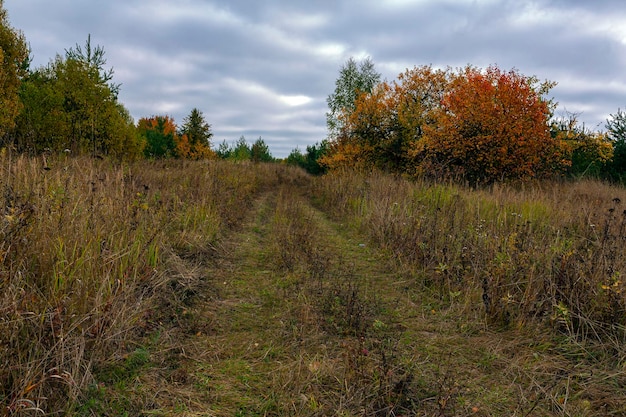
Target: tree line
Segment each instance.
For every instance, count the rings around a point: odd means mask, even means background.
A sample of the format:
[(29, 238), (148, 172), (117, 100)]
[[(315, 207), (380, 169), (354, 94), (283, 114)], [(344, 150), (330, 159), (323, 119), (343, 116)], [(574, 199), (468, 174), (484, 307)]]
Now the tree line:
[(526, 76), (515, 70), (505, 71), (496, 66), (480, 69), (469, 65), (460, 69), (438, 69), (431, 66), (417, 66), (402, 73), (392, 82), (380, 82), (380, 75), (369, 58), (358, 63), (351, 57), (340, 71), (335, 90), (328, 98), (329, 110), (327, 117), (329, 136), (326, 153), (320, 157), (320, 164), (327, 169), (335, 170), (345, 167), (381, 170), (408, 175), (431, 176), (451, 176), (464, 179), (472, 183), (488, 183), (501, 180), (549, 177), (557, 175), (581, 176), (586, 175), (621, 181), (626, 181), (626, 113), (620, 109), (606, 120), (605, 131), (592, 131), (579, 123), (576, 114), (555, 117), (556, 102), (546, 96), (556, 83), (548, 81), (540, 82), (535, 76)]
[(63, 152), (109, 156), (120, 159), (161, 158), (209, 159), (216, 158), (262, 162), (275, 161), (262, 138), (249, 145), (243, 136), (232, 147), (224, 142), (215, 151), (212, 147), (213, 133), (202, 112), (194, 107), (179, 127), (170, 115), (155, 115), (141, 118), (135, 123), (128, 110), (119, 100), (120, 85), (113, 81), (114, 70), (107, 67), (104, 47), (93, 45), (89, 35), (84, 45), (76, 45), (53, 59), (45, 66), (33, 67), (29, 48), (23, 33), (10, 26), (7, 14), (0, 0), (0, 147), (10, 147), (19, 152), (33, 154)]
[[(620, 109), (606, 121), (605, 131), (593, 131), (578, 122), (576, 113), (555, 117), (556, 103), (547, 95), (555, 83), (492, 66), (482, 69), (471, 66), (455, 70), (420, 66), (408, 69), (391, 82), (383, 81), (370, 58), (357, 62), (351, 57), (340, 70), (334, 92), (328, 96), (327, 138), (303, 151), (297, 148), (285, 159), (286, 163), (297, 165), (314, 174), (345, 168), (376, 169), (412, 176), (458, 177), (474, 183), (564, 175), (579, 176), (588, 175), (626, 182), (626, 113)], [(194, 107), (179, 127), (168, 114), (143, 117), (136, 123), (118, 97), (121, 87), (113, 81), (114, 70), (107, 68), (104, 47), (92, 45), (90, 36), (85, 43), (66, 50), (45, 65), (34, 69), (25, 36), (10, 26), (7, 15), (0, 0), (0, 146), (31, 154), (65, 151), (126, 159), (149, 158), (168, 158), (249, 160), (257, 162), (275, 161), (262, 138), (250, 144), (243, 137), (231, 144), (224, 142), (213, 149), (211, 127), (200, 110)]]

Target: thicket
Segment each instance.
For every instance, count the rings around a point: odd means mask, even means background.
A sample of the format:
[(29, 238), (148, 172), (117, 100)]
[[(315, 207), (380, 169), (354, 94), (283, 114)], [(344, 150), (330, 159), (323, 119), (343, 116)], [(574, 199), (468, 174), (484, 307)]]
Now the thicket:
[[(349, 167), (366, 170), (379, 169), (388, 172), (420, 177), (460, 179), (475, 184), (488, 184), (504, 180), (523, 180), (561, 176), (621, 179), (626, 168), (622, 159), (624, 135), (624, 114), (620, 111), (607, 120), (607, 132), (593, 132), (580, 125), (575, 114), (558, 117), (553, 114), (557, 104), (546, 96), (555, 83), (547, 81), (541, 83), (535, 76), (526, 76), (515, 70), (504, 71), (495, 66), (481, 69), (470, 66), (456, 70), (422, 66), (407, 70), (392, 82), (383, 82), (356, 89), (355, 100), (333, 111), (334, 131), (330, 138), (329, 149), (320, 159), (321, 164), (331, 170)], [(346, 82), (361, 75), (359, 67), (346, 65), (342, 68), (335, 92), (329, 96), (329, 103), (345, 96)]]

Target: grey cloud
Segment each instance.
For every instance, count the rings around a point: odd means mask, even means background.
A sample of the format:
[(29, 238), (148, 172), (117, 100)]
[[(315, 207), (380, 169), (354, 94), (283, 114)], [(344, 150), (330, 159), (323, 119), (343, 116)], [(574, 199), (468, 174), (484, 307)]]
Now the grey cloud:
[(439, 67), (496, 64), (505, 69), (518, 68), (522, 73), (563, 83), (553, 90), (556, 100), (571, 111), (584, 111), (580, 118), (589, 126), (600, 125), (608, 114), (626, 105), (621, 85), (626, 67), (626, 29), (625, 6), (619, 1), (546, 0), (530, 1), (495, 0), (475, 1), (434, 0), (426, 1), (327, 0), (305, 1), (269, 0), (264, 2), (188, 0), (176, 2), (161, 0), (110, 0), (106, 2), (85, 2), (78, 0), (4, 0), (13, 26), (23, 29), (34, 50), (37, 65), (46, 64), (49, 59), (78, 43), (82, 44), (90, 32), (93, 42), (105, 46), (109, 64), (116, 70), (116, 81), (123, 83), (120, 98), (136, 118), (166, 112), (179, 121), (195, 106), (202, 110), (213, 127), (217, 142), (234, 140), (244, 134), (250, 141), (262, 136), (276, 156), (286, 156), (291, 149), (315, 143), (325, 137), (326, 96), (332, 92), (339, 68), (349, 56), (370, 55), (385, 79), (395, 79), (399, 72), (414, 65), (431, 64)]

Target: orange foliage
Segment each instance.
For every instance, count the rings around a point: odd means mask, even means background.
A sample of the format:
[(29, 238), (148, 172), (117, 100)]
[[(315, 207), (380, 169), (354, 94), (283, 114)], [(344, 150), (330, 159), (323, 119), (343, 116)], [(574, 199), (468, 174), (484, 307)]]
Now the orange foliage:
[(399, 142), (399, 131), (394, 110), (397, 105), (395, 95), (391, 86), (384, 82), (374, 88), (370, 94), (360, 94), (355, 101), (355, 108), (351, 113), (342, 115), (345, 120), (346, 132), (344, 132), (345, 138), (352, 146), (352, 148), (343, 146), (344, 152), (347, 148), (353, 152), (359, 149), (361, 154), (357, 158), (368, 165), (389, 168), (393, 168), (394, 163), (401, 152)]
[(197, 160), (204, 159), (213, 159), (217, 157), (214, 151), (204, 144), (200, 143), (190, 143), (188, 135), (184, 134), (183, 135), (175, 137), (175, 142), (176, 146), (175, 153), (177, 157), (181, 158)]
[(398, 82), (394, 82), (394, 88), (397, 99), (397, 112), (398, 122), (402, 126), (408, 141), (413, 142), (421, 138), (424, 126), (433, 123), (433, 110), (439, 107), (449, 82), (449, 71), (436, 70), (429, 66), (414, 67), (399, 75)]
[(143, 134), (147, 131), (152, 130), (157, 130), (161, 133), (165, 135), (171, 135), (176, 136), (176, 126), (173, 119), (169, 116), (153, 116), (149, 118), (141, 118), (138, 122), (138, 128), (139, 132)]
[(327, 167), (333, 169), (340, 160), (343, 165), (349, 165), (357, 161), (370, 167), (378, 167), (389, 171), (404, 172), (409, 169), (408, 151), (414, 142), (421, 138), (424, 125), (432, 122), (431, 111), (439, 104), (447, 83), (448, 73), (442, 70), (436, 70), (429, 66), (414, 67), (399, 75), (398, 80), (391, 84), (384, 82), (375, 87), (371, 93), (358, 96), (353, 110), (340, 116), (343, 120), (344, 130), (332, 146), (325, 161), (335, 161), (334, 165), (326, 162)]
[(347, 168), (360, 170), (361, 169), (367, 169), (369, 166), (366, 156), (371, 153), (371, 149), (367, 146), (362, 144), (356, 144), (340, 138), (339, 140), (331, 142), (328, 153), (322, 156), (318, 161), (320, 165), (326, 167), (327, 169), (335, 171)]
[(469, 66), (454, 74), (451, 70), (437, 70), (427, 65), (405, 71), (391, 84), (384, 82), (375, 87), (371, 93), (358, 95), (352, 110), (348, 109), (341, 116), (344, 128), (335, 141), (331, 142), (330, 152), (320, 161), (330, 169), (346, 166), (374, 167), (402, 173), (447, 173), (458, 174), (473, 182), (488, 182), (509, 178), (529, 178), (558, 171), (567, 165), (567, 148), (559, 138), (552, 139), (548, 122), (552, 104), (541, 97), (554, 85), (548, 82), (539, 85), (534, 77), (524, 77), (516, 71), (505, 72), (492, 65), (484, 71)]
[(178, 135), (176, 125), (170, 116), (152, 116), (154, 117), (140, 119), (138, 123), (138, 129), (139, 133), (146, 137), (148, 144), (148, 153), (154, 156), (172, 156), (180, 158), (199, 160), (200, 159), (211, 159), (216, 156), (214, 151), (209, 148), (206, 144), (198, 143), (190, 143), (188, 136), (186, 134)]
[(320, 159), (320, 163), (330, 169), (337, 169), (342, 167), (365, 168), (376, 164), (376, 148), (380, 148), (387, 142), (392, 131), (394, 122), (391, 116), (394, 105), (391, 87), (385, 82), (375, 87), (372, 93), (362, 93), (358, 95), (355, 101), (353, 110), (344, 109), (343, 113), (339, 115), (343, 128), (336, 140), (332, 141), (328, 153)]
[(176, 146), (175, 151), (176, 156), (184, 158), (191, 154), (191, 145), (187, 136), (183, 134), (182, 136), (177, 136), (175, 142)]
[(473, 67), (467, 67), (451, 80), (449, 87), (442, 99), (440, 107), (433, 113), (434, 123), (425, 126), (423, 142), (413, 146), (412, 155), (427, 166), (439, 166), (464, 176), (471, 181), (493, 181), (506, 178), (528, 178), (552, 172), (559, 165), (563, 164), (564, 150), (558, 141), (551, 138), (548, 122), (550, 115), (549, 103), (541, 98), (541, 90), (534, 86), (534, 79), (522, 76), (516, 71), (504, 72), (493, 66), (483, 72)]

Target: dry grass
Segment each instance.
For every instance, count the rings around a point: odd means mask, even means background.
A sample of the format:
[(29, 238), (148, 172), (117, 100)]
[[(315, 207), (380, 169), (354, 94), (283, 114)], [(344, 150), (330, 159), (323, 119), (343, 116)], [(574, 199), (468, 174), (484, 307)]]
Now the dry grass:
[(378, 175), (368, 177), (344, 175), (325, 177), (320, 183), (321, 202), (339, 217), (351, 219), (377, 245), (389, 251), (398, 262), (412, 265), (424, 278), (424, 285), (446, 296), (469, 298), (470, 305), (481, 299), (488, 314), (495, 323), (506, 325), (534, 320), (543, 321), (579, 340), (621, 343), (626, 325), (626, 280), (626, 252), (622, 249), (626, 236), (626, 193), (625, 189), (594, 182), (528, 184), (521, 186), (496, 186), (487, 190), (471, 190), (451, 184), (414, 183)]
[(295, 169), (277, 165), (241, 165), (217, 162), (142, 162), (124, 166), (104, 160), (61, 158), (50, 161), (47, 171), (39, 160), (4, 154), (0, 161), (3, 205), (0, 214), (0, 415), (317, 416), (470, 416), (585, 416), (624, 415), (626, 407), (621, 388), (626, 382), (624, 340), (626, 191), (594, 182), (529, 184), (474, 190), (452, 184), (417, 183), (387, 176), (349, 174), (312, 178)]
[(210, 259), (224, 232), (240, 222), (254, 196), (278, 179), (276, 167), (255, 168), (218, 163), (144, 162), (131, 165), (118, 165), (108, 161), (61, 157), (44, 165), (41, 160), (5, 154), (0, 159), (0, 186), (2, 201), (0, 216), (0, 399), (4, 413), (35, 412), (67, 409), (94, 380), (93, 368), (134, 351), (135, 338), (171, 316), (171, 310), (197, 291), (200, 281), (194, 273), (194, 259)]
[[(626, 334), (626, 250), (626, 189), (591, 181), (495, 186), (489, 189), (477, 190), (450, 184), (412, 182), (377, 174), (366, 176), (347, 173), (323, 178), (318, 184), (318, 204), (333, 213), (336, 218), (350, 222), (376, 245), (386, 250), (397, 266), (411, 272), (422, 294), (430, 294), (460, 314), (459, 319), (471, 327), (471, 317), (483, 316), (490, 329), (524, 334), (523, 338), (514, 342), (519, 350), (514, 362), (509, 363), (507, 372), (514, 372), (516, 382), (522, 380), (536, 386), (537, 392), (528, 394), (533, 411), (545, 399), (552, 403), (551, 411), (561, 415), (592, 415), (590, 410), (602, 408), (601, 415), (608, 415), (610, 410), (624, 412), (626, 406), (614, 384), (623, 384), (625, 380), (626, 351), (624, 345)], [(579, 400), (577, 405), (562, 406), (570, 392), (576, 392)], [(548, 356), (548, 362), (529, 360), (528, 354)], [(605, 385), (602, 377), (613, 381)]]

